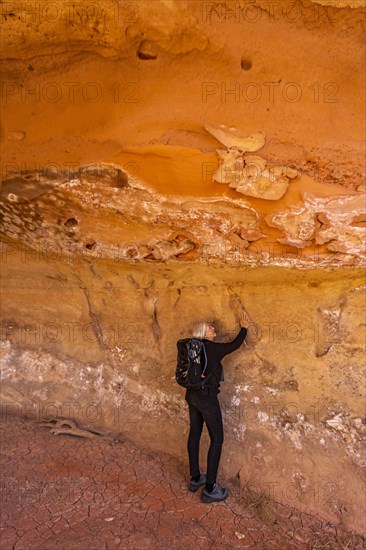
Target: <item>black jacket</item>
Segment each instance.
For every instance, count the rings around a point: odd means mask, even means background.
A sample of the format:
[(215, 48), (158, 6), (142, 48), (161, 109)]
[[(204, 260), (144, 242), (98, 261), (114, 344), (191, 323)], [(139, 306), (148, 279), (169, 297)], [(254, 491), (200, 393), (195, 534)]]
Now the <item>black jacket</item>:
[(243, 342), (247, 334), (247, 328), (242, 327), (233, 341), (225, 343), (217, 343), (203, 338), (207, 357), (206, 379), (210, 373), (210, 375), (205, 384), (209, 387), (215, 387), (219, 390), (220, 381), (224, 380), (223, 373), (223, 369), (221, 361), (224, 357), (239, 348)]

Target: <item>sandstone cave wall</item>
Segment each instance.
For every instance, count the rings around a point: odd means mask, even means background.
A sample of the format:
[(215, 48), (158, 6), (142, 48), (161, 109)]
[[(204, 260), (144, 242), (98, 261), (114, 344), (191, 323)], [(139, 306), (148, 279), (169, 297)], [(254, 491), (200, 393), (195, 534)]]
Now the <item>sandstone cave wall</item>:
[[(150, 261), (142, 265), (108, 261), (91, 262), (86, 258), (41, 257), (36, 251), (9, 243), (3, 249), (3, 270), (6, 277), (2, 322), (2, 415), (16, 413), (40, 419), (49, 416), (73, 418), (81, 425), (125, 435), (151, 448), (171, 453), (187, 464), (186, 443), (188, 420), (184, 392), (175, 382), (176, 340), (188, 336), (195, 320), (209, 319), (216, 322), (222, 341), (236, 335), (238, 324), (228, 300), (234, 292), (256, 321), (258, 335), (225, 361), (225, 379), (220, 396), (225, 422), (225, 443), (222, 461), (222, 475), (230, 479), (238, 494), (246, 486), (304, 510), (318, 512), (351, 528), (362, 530), (362, 438), (365, 432), (364, 401), (362, 395), (364, 372), (363, 350), (365, 287), (361, 270), (348, 268), (321, 274), (316, 271), (266, 268), (224, 267), (201, 264), (162, 266)], [(208, 444), (207, 434), (203, 438), (202, 464)]]
[[(74, 418), (80, 425), (125, 435), (153, 449), (169, 452), (187, 463), (186, 444), (188, 418), (182, 390), (174, 382), (177, 339), (188, 335), (195, 319), (216, 320), (222, 340), (231, 338), (239, 327), (228, 300), (235, 292), (256, 321), (260, 337), (225, 360), (225, 381), (221, 390), (226, 437), (221, 470), (239, 496), (244, 486), (301, 509), (314, 512), (365, 533), (362, 439), (365, 435), (364, 386), (364, 330), (365, 282), (361, 267), (365, 261), (364, 164), (364, 83), (364, 9), (358, 0), (301, 0), (292, 11), (288, 2), (202, 2), (159, 0), (119, 3), (107, 0), (75, 4), (57, 0), (44, 5), (16, 0), (2, 4), (2, 120), (1, 125), (2, 221), (1, 264), (3, 293), (1, 327), (3, 415), (18, 413), (40, 419), (48, 415)], [(260, 132), (267, 138), (259, 162), (287, 168), (296, 174), (280, 201), (254, 198), (209, 180), (218, 167), (217, 140), (205, 130), (205, 125), (236, 127), (241, 137)], [(97, 102), (86, 94), (101, 91)], [(202, 451), (203, 458), (208, 442), (206, 434)], [(261, 93), (257, 101), (250, 93)]]

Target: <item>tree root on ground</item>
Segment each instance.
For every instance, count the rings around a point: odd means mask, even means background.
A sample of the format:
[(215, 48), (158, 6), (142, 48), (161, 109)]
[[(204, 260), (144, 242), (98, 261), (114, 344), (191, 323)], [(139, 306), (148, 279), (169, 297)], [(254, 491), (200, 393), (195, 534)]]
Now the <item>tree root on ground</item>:
[(51, 418), (45, 418), (39, 421), (40, 425), (51, 428), (51, 434), (58, 435), (62, 434), (85, 438), (89, 439), (93, 439), (104, 434), (94, 430), (80, 429), (74, 421), (69, 419)]

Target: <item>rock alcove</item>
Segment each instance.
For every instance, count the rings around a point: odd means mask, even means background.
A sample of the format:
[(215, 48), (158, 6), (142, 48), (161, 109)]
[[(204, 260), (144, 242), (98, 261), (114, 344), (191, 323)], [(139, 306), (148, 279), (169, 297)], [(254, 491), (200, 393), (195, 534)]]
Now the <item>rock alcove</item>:
[(122, 3), (106, 0), (86, 5), (55, 0), (48, 8), (35, 1), (33, 12), (16, 0), (2, 5), (2, 117), (1, 134), (2, 290), (2, 403), (3, 411), (71, 419), (81, 427), (124, 434), (153, 450), (165, 451), (186, 462), (187, 415), (183, 392), (174, 382), (177, 340), (189, 334), (196, 320), (215, 320), (220, 339), (229, 340), (239, 328), (229, 300), (234, 293), (256, 323), (256, 336), (225, 362), (226, 379), (221, 392), (226, 437), (221, 467), (226, 478), (260, 492), (271, 484), (275, 500), (318, 514), (349, 529), (364, 533), (365, 501), (360, 488), (364, 466), (363, 441), (366, 429), (364, 406), (365, 223), (364, 106), (364, 3), (360, 0), (281, 2), (223, 2), (155, 0)]

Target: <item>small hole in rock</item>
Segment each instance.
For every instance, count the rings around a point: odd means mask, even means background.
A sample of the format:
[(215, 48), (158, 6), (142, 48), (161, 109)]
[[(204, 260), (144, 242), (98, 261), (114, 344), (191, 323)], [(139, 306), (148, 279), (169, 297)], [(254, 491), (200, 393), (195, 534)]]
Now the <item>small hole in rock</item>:
[(74, 218), (70, 218), (63, 224), (67, 227), (73, 227), (77, 225), (78, 223), (78, 221)]
[(146, 52), (139, 51), (137, 54), (139, 59), (144, 60), (154, 60), (158, 57), (156, 56), (158, 55), (150, 53)]
[(252, 61), (250, 59), (243, 57), (241, 60), (241, 68), (246, 71), (250, 70), (252, 67)]
[(142, 41), (138, 49), (137, 54), (138, 58), (142, 60), (155, 60), (157, 57), (157, 53), (156, 48), (154, 43), (149, 41)]
[(88, 243), (84, 246), (89, 250), (93, 250), (95, 248), (96, 244), (96, 242), (90, 242), (92, 243)]

